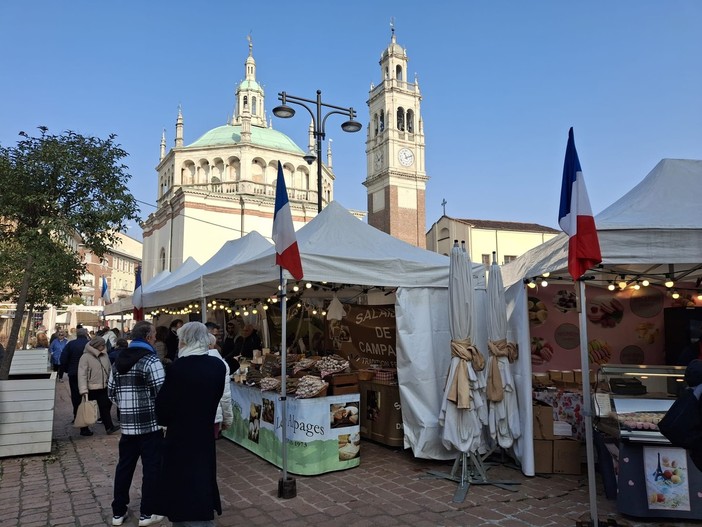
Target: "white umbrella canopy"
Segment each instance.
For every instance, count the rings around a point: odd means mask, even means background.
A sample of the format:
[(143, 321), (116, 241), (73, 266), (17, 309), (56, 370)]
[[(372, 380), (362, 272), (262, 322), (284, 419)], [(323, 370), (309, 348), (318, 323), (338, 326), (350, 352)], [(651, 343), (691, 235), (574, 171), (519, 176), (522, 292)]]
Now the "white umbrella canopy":
[(449, 328), (451, 335), (451, 360), (438, 423), (443, 426), (442, 441), (447, 448), (454, 448), (465, 453), (476, 452), (481, 445), (482, 429), (487, 422), (487, 408), (480, 390), (485, 387), (483, 377), (479, 372), (483, 370), (485, 365), (484, 358), (472, 343), (474, 327), (472, 265), (466, 252), (459, 247), (456, 240), (450, 256), (449, 279)]
[(487, 373), (487, 386), (486, 390), (489, 409), (488, 417), (490, 436), (501, 448), (510, 448), (514, 442), (521, 434), (516, 389), (510, 366), (518, 357), (517, 347), (507, 341), (508, 326), (506, 312), (506, 303), (501, 269), (494, 259), (490, 269), (487, 291), (488, 295), (488, 345), (489, 353)]

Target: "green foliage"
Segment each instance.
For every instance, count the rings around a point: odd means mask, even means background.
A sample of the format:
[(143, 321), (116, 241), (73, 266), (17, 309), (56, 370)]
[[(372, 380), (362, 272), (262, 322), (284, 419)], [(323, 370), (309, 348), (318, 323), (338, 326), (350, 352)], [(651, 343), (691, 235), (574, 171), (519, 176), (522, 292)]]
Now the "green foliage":
[(114, 134), (105, 139), (87, 136), (70, 131), (57, 135), (49, 134), (45, 127), (40, 127), (40, 136), (33, 137), (21, 131), (21, 138), (15, 147), (0, 146), (0, 290), (4, 299), (16, 300), (17, 310), (9, 340), (6, 354), (0, 367), (0, 379), (7, 378), (26, 305), (42, 305), (48, 303), (61, 303), (65, 297), (71, 295), (84, 269), (78, 253), (71, 249), (68, 241), (77, 235), (88, 250), (101, 258), (117, 241), (117, 232), (124, 231), (127, 221), (138, 220), (138, 207), (127, 186), (130, 176), (123, 161), (128, 154), (116, 144)]

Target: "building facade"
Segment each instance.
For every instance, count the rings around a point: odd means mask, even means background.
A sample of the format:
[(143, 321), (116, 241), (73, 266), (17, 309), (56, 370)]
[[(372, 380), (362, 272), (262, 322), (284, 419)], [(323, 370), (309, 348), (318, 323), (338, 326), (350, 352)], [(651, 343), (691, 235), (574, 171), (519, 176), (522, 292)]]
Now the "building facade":
[[(323, 166), (322, 189), (317, 189), (317, 159), (310, 165), (303, 158), (306, 152), (287, 136), (266, 123), (265, 93), (256, 76), (256, 61), (249, 41), (249, 53), (245, 63), (244, 80), (237, 86), (235, 94), (235, 111), (230, 121), (207, 132), (194, 142), (184, 145), (184, 117), (179, 109), (176, 125), (174, 147), (166, 152), (165, 131), (161, 141), (160, 161), (157, 167), (158, 177), (157, 210), (148, 217), (144, 225), (144, 251), (142, 277), (144, 283), (163, 270), (174, 270), (190, 256), (203, 264), (228, 240), (238, 238), (254, 230), (270, 237), (274, 212), (278, 159), (282, 164), (294, 226), (297, 230), (317, 215), (317, 193), (322, 192), (323, 205), (334, 199), (331, 148), (327, 152), (327, 164)], [(311, 130), (308, 147), (312, 146), (313, 136)]]
[(364, 183), (367, 191), (368, 223), (380, 230), (418, 247), (425, 247), (426, 216), (425, 207), (425, 191), (428, 178), (425, 171), (425, 140), (420, 109), (421, 95), (417, 78), (412, 82), (407, 79), (408, 56), (405, 49), (397, 43), (393, 28), (390, 45), (383, 51), (380, 61), (381, 81), (377, 86), (371, 85), (368, 102), (370, 121), (366, 143), (367, 167), (367, 177)]
[(443, 254), (449, 255), (455, 240), (460, 242), (465, 241), (467, 250), (473, 262), (482, 263), (489, 266), (492, 262), (494, 252), (497, 263), (501, 265), (508, 263), (528, 250), (541, 244), (559, 234), (558, 230), (537, 224), (529, 223), (453, 218), (443, 215), (429, 230), (426, 235), (426, 249)]
[(104, 276), (107, 283), (109, 295), (112, 301), (129, 296), (133, 293), (135, 286), (135, 273), (137, 266), (141, 263), (143, 246), (141, 242), (121, 233), (117, 233), (118, 243), (101, 259), (87, 249), (81, 244), (76, 242), (74, 248), (80, 255), (86, 266), (86, 271), (81, 277), (81, 284), (79, 288), (79, 293), (84, 305), (91, 306), (98, 306), (105, 305), (102, 295), (102, 277)]

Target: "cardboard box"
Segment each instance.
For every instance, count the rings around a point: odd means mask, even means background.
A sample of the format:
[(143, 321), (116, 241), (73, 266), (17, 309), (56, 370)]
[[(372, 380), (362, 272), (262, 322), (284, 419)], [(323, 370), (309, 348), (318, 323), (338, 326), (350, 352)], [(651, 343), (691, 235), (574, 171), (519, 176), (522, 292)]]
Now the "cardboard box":
[(557, 420), (553, 422), (553, 435), (561, 437), (572, 437), (573, 433), (572, 426), (570, 422)]
[(563, 370), (561, 373), (561, 380), (565, 382), (569, 382), (571, 383), (575, 382), (574, 377), (574, 372), (570, 370)]
[(553, 408), (550, 406), (540, 402), (536, 402), (533, 406), (533, 427), (534, 439), (554, 440), (553, 427), (554, 420), (553, 417)]
[(545, 474), (553, 472), (553, 447), (554, 441), (548, 440), (534, 440), (534, 467), (535, 473)]
[(561, 439), (553, 441), (553, 472), (561, 474), (570, 474), (577, 475), (581, 474), (582, 452), (583, 445), (578, 441), (567, 439)]
[(562, 380), (562, 371), (560, 370), (548, 370), (548, 372), (549, 376), (552, 381), (558, 380), (558, 381)]
[(350, 384), (348, 385), (334, 385), (330, 386), (331, 395), (341, 395), (359, 393), (359, 384)]

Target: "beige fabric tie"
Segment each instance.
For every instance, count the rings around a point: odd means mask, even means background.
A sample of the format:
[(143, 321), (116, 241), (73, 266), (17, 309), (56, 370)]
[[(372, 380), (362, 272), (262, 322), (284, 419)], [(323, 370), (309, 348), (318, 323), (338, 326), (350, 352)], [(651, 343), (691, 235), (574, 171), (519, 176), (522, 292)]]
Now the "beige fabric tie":
[(488, 373), (486, 392), (489, 401), (494, 402), (499, 402), (503, 400), (504, 394), (504, 387), (499, 368), (498, 357), (507, 357), (510, 363), (514, 362), (518, 356), (518, 352), (515, 344), (507, 342), (506, 338), (496, 341), (488, 341), (488, 347), (490, 355), (491, 366)]
[(486, 362), (476, 347), (472, 345), (470, 339), (463, 340), (451, 340), (451, 351), (452, 357), (458, 357), (460, 360), (456, 369), (454, 377), (448, 392), (447, 400), (456, 403), (458, 409), (471, 409), (470, 381), (468, 370), (468, 362), (472, 362), (475, 371), (483, 371)]

